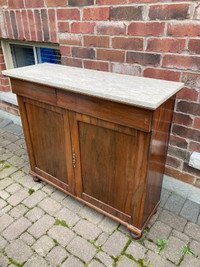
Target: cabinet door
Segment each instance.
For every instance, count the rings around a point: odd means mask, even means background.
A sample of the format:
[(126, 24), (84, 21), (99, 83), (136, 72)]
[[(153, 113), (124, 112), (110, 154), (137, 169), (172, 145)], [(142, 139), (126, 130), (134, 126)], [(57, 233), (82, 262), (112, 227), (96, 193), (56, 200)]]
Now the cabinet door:
[(69, 128), (68, 113), (66, 110), (23, 97), (18, 97), (20, 109), (25, 135), (32, 171), (46, 179), (50, 182), (68, 191), (73, 191), (73, 175), (71, 151), (71, 145)]
[[(75, 168), (76, 190), (77, 195), (88, 202), (101, 209), (128, 222), (131, 222), (131, 217), (133, 216), (134, 194), (137, 190), (139, 181), (140, 178), (135, 179), (137, 155), (139, 148), (137, 144), (138, 132), (137, 130), (101, 120), (86, 115), (70, 112), (70, 126), (73, 133), (72, 138), (72, 146), (75, 152), (76, 160)], [(136, 201), (139, 206), (140, 204), (143, 191), (141, 191)]]

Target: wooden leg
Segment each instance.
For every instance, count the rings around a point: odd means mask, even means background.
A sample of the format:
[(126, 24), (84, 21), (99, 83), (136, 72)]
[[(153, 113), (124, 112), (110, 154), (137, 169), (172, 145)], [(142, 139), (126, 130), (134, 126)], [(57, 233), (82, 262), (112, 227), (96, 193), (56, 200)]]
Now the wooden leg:
[(34, 182), (40, 182), (42, 180), (40, 179), (36, 176), (33, 177)]
[(134, 233), (130, 231), (130, 234), (132, 238), (136, 240), (141, 238), (142, 236), (142, 232), (140, 235), (134, 234)]

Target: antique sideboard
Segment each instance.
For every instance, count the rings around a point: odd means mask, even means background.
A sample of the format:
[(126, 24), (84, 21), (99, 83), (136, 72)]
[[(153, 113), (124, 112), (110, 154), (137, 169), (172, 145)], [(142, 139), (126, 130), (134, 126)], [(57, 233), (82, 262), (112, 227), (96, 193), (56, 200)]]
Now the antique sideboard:
[(175, 94), (183, 87), (182, 83), (173, 82), (98, 71), (45, 63), (16, 69), (7, 70), (2, 73), (10, 78), (12, 91), (17, 94), (18, 101), (31, 168), (30, 174), (52, 185), (124, 225), (130, 230), (133, 238), (139, 238), (160, 203), (160, 196), (171, 121), (173, 113)]

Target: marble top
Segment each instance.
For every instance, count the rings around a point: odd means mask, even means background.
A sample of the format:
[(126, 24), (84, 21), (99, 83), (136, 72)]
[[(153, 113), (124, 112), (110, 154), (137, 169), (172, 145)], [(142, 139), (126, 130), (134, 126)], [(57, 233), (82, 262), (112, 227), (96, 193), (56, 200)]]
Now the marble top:
[(102, 98), (105, 99), (115, 101), (146, 108), (149, 109), (155, 109), (173, 95), (177, 93), (184, 85), (183, 83), (167, 81), (155, 79), (139, 77), (121, 74), (92, 70), (46, 63), (35, 65), (25, 67), (6, 70), (2, 72), (6, 76), (20, 79), (50, 86), (70, 91)]

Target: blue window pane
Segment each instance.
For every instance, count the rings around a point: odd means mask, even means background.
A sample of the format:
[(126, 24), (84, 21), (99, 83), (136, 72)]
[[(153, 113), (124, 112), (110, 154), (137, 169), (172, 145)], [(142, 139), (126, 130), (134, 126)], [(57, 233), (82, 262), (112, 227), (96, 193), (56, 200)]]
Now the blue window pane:
[(33, 49), (34, 48), (30, 46), (18, 45), (13, 45), (15, 44), (11, 45), (11, 50), (14, 66), (16, 68), (31, 65), (35, 64), (34, 54)]
[(59, 51), (59, 50), (54, 49), (50, 48), (38, 47), (36, 48), (37, 54), (38, 63), (49, 63), (60, 64), (60, 56), (61, 58)]

